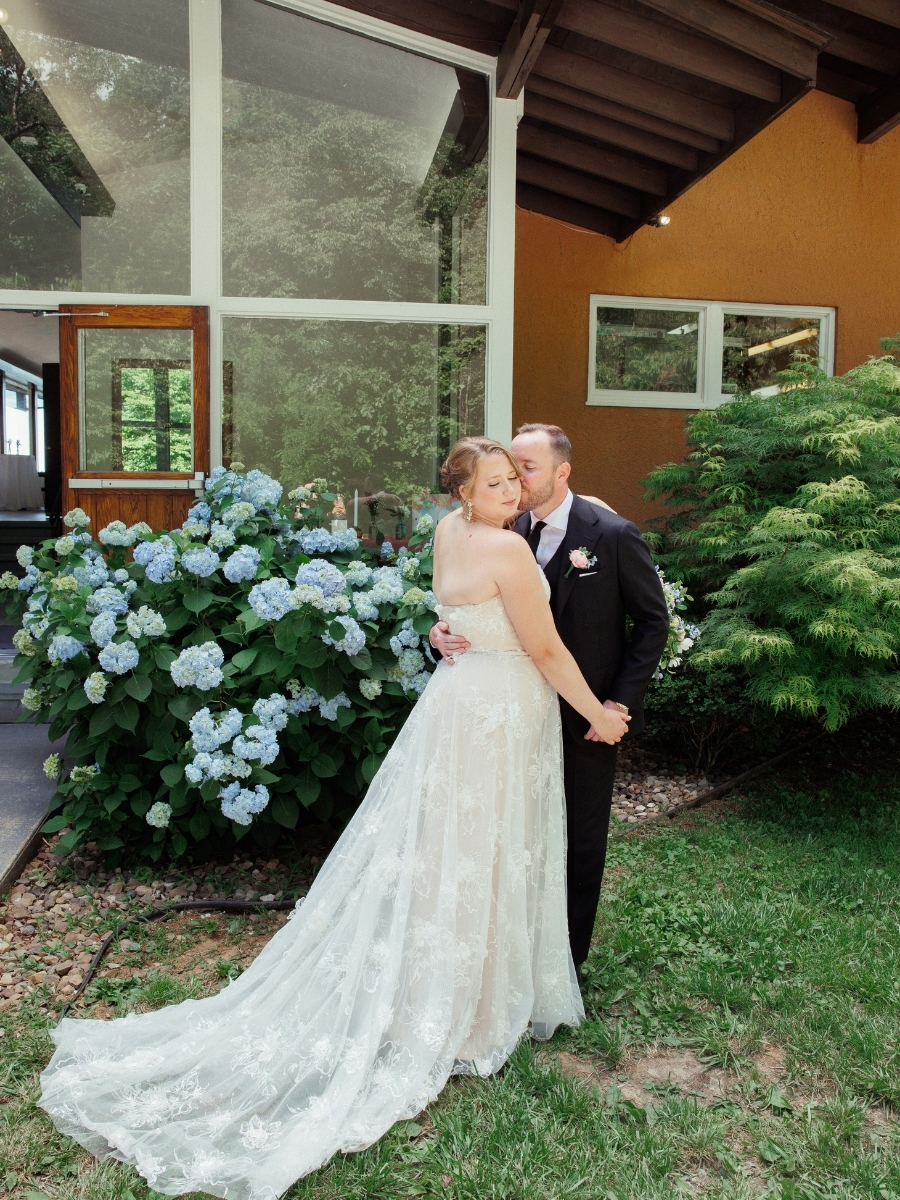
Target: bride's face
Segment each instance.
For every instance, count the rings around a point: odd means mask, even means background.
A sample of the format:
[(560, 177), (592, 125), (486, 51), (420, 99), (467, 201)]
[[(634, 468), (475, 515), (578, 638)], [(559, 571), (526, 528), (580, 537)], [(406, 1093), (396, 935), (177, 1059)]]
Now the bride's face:
[(460, 493), (464, 502), (471, 501), (475, 513), (481, 520), (500, 526), (516, 515), (521, 495), (521, 484), (518, 476), (507, 456), (499, 454), (491, 454), (480, 459), (471, 485), (461, 489)]

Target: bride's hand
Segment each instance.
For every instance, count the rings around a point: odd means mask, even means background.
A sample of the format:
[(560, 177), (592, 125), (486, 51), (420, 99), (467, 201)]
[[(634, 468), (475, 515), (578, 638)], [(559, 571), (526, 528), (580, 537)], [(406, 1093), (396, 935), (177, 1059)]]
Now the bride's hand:
[(631, 717), (616, 707), (604, 704), (599, 718), (595, 720), (585, 735), (586, 740), (596, 741), (612, 744), (618, 743), (627, 732)]

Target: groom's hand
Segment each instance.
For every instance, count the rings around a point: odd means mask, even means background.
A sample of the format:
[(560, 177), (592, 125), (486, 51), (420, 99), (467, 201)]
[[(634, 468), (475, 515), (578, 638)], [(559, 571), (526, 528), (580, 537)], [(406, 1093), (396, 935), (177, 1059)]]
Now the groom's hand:
[(609, 738), (601, 736), (592, 725), (584, 736), (586, 740), (590, 740), (596, 742), (603, 742), (607, 744), (616, 744), (627, 731), (627, 724), (631, 719), (630, 715), (623, 713), (616, 702), (611, 700), (603, 701), (603, 707), (620, 716), (624, 724), (622, 731), (617, 738)]
[(447, 622), (441, 621), (432, 626), (429, 635), (430, 644), (435, 648), (450, 665), (454, 664), (455, 656), (463, 654), (470, 648), (470, 644), (465, 638), (451, 633)]

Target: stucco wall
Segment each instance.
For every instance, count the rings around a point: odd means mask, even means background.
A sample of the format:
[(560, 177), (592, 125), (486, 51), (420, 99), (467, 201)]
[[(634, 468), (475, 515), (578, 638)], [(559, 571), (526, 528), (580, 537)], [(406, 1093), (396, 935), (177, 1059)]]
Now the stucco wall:
[(517, 210), (514, 424), (537, 420), (559, 422), (571, 435), (575, 448), (574, 482), (579, 491), (600, 495), (625, 515), (642, 522), (653, 511), (643, 503), (639, 482), (653, 465), (682, 457), (684, 410), (586, 407), (588, 348), (588, 296), (593, 293), (830, 306), (837, 308), (836, 372), (841, 373), (879, 351), (878, 337), (900, 331), (900, 127), (871, 146), (857, 145), (855, 112), (850, 103), (813, 91), (670, 207), (671, 224), (663, 229), (642, 228), (625, 244), (522, 210)]

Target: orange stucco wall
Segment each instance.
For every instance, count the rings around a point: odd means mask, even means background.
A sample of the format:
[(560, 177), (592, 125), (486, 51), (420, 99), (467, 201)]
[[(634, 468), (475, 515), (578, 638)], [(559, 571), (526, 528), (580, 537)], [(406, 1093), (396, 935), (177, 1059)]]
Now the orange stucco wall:
[(625, 515), (642, 522), (653, 511), (642, 501), (640, 481), (655, 464), (682, 458), (684, 410), (586, 407), (589, 299), (591, 293), (828, 306), (837, 308), (836, 372), (840, 373), (880, 352), (878, 338), (900, 331), (900, 127), (869, 147), (856, 144), (856, 114), (850, 103), (813, 91), (670, 207), (671, 225), (661, 229), (643, 227), (625, 244), (522, 210), (517, 210), (514, 421), (553, 421), (568, 431), (575, 447), (574, 482), (579, 491), (600, 495)]

